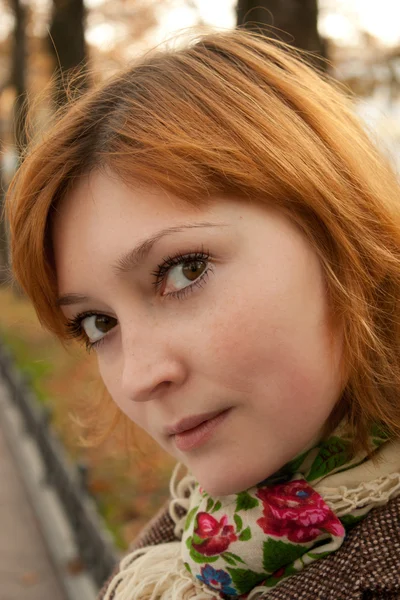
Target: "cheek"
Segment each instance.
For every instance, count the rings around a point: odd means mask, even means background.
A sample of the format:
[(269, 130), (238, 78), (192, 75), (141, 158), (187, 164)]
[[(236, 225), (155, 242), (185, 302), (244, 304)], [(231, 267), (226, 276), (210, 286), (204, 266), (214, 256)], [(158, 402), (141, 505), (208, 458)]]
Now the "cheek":
[(228, 307), (224, 306), (214, 311), (212, 321), (208, 327), (209, 334), (208, 339), (209, 354), (212, 358), (209, 365), (225, 383), (229, 387), (245, 393), (254, 389), (254, 384), (260, 375), (260, 369), (265, 369), (270, 361), (275, 344), (272, 335), (273, 324), (264, 317), (260, 316), (259, 307), (255, 305), (253, 300), (241, 297), (240, 302), (232, 302)]
[(111, 352), (102, 351), (98, 358), (98, 365), (99, 373), (106, 388), (112, 399), (121, 411), (132, 421), (147, 430), (146, 403), (138, 402), (134, 402), (128, 398), (123, 392), (121, 385), (121, 378), (122, 368), (118, 361), (112, 359)]
[(330, 403), (331, 388), (335, 387), (338, 374), (338, 351), (332, 355), (327, 320), (327, 305), (321, 288), (317, 285), (314, 290), (305, 295), (304, 289), (254, 290), (246, 296), (242, 293), (228, 305), (220, 306), (213, 311), (211, 321), (208, 325), (208, 351), (212, 359), (209, 366), (216, 378), (230, 389), (267, 397), (269, 406), (281, 406), (284, 401), (288, 409), (302, 398), (304, 410), (309, 410), (325, 396)]
[(290, 327), (298, 325), (298, 312), (291, 299), (297, 292), (283, 277), (280, 281), (272, 274), (268, 278), (262, 265), (259, 269), (238, 269), (239, 275), (230, 272), (230, 279), (226, 286), (226, 292), (218, 295), (219, 300), (210, 312), (206, 327), (212, 361), (215, 367), (224, 367), (232, 372), (234, 379), (244, 373), (248, 376), (259, 373), (260, 367), (265, 368), (281, 345), (286, 343), (290, 337)]
[(120, 380), (118, 364), (114, 361), (111, 360), (103, 354), (99, 353), (97, 357), (98, 370), (102, 380), (109, 394), (112, 398), (115, 403), (122, 409), (121, 402), (121, 396), (118, 392), (120, 384)]

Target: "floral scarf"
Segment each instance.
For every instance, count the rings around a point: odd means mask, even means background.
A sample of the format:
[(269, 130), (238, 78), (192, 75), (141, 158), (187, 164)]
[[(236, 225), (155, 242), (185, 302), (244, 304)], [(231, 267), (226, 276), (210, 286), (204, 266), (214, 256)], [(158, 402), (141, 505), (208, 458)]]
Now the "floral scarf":
[[(182, 558), (188, 571), (206, 585), (221, 592), (222, 596), (239, 596), (247, 593), (257, 586), (273, 587), (283, 579), (298, 572), (308, 564), (338, 549), (344, 540), (346, 528), (364, 515), (352, 514), (339, 518), (313, 486), (327, 476), (352, 467), (364, 461), (365, 457), (352, 459), (350, 441), (342, 437), (333, 436), (320, 445), (304, 453), (286, 465), (277, 473), (249, 490), (220, 498), (212, 498), (197, 485), (191, 497), (191, 507), (186, 520), (182, 541)], [(372, 440), (377, 449), (386, 439), (378, 433)]]
[[(183, 599), (209, 600), (252, 599), (266, 593), (286, 578), (296, 574), (312, 562), (328, 555), (340, 547), (348, 530), (362, 519), (373, 508), (400, 494), (400, 463), (399, 442), (390, 442), (383, 431), (374, 426), (369, 439), (374, 461), (366, 452), (353, 456), (350, 438), (336, 431), (331, 437), (297, 457), (272, 476), (246, 491), (221, 497), (212, 497), (189, 476), (184, 486), (177, 492), (171, 485), (172, 498), (170, 513), (176, 524), (176, 534), (182, 541), (138, 550), (124, 559), (120, 565), (121, 571), (113, 580), (105, 597), (117, 600), (172, 600)], [(188, 514), (182, 518), (177, 507), (184, 507)]]

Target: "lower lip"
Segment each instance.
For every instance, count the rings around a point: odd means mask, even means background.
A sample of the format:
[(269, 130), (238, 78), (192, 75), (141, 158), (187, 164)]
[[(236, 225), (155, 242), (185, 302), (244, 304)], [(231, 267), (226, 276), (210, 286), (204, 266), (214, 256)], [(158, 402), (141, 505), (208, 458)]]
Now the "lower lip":
[(202, 423), (196, 427), (181, 433), (173, 435), (174, 441), (177, 448), (182, 451), (188, 451), (199, 447), (208, 441), (212, 436), (217, 428), (225, 419), (230, 411), (230, 408), (211, 419)]

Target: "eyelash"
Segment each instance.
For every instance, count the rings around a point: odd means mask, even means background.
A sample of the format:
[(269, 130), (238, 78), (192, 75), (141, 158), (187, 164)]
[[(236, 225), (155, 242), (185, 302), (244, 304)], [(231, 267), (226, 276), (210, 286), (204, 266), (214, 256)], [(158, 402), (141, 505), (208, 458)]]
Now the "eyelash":
[[(202, 248), (201, 251), (197, 251), (185, 254), (181, 253), (165, 257), (162, 262), (158, 265), (156, 270), (151, 273), (155, 278), (154, 284), (156, 291), (160, 288), (167, 274), (171, 268), (182, 263), (190, 264), (190, 263), (199, 261), (206, 262), (210, 260), (210, 253)], [(212, 265), (208, 265), (205, 271), (191, 284), (180, 290), (164, 295), (165, 298), (170, 297), (179, 299), (183, 299), (196, 285), (202, 286), (204, 283), (203, 279), (212, 269)]]
[[(153, 283), (156, 291), (160, 288), (167, 274), (171, 268), (182, 263), (190, 263), (199, 261), (204, 262), (208, 262), (210, 258), (210, 253), (203, 248), (201, 250), (186, 254), (178, 253), (172, 256), (166, 256), (163, 260), (151, 274), (156, 279)], [(88, 352), (93, 349), (99, 347), (105, 339), (107, 335), (95, 342), (90, 342), (82, 327), (82, 321), (87, 317), (100, 315), (95, 311), (88, 311), (77, 314), (74, 318), (67, 321), (66, 328), (68, 337), (75, 339), (84, 343)], [(203, 287), (205, 283), (205, 279), (213, 269), (211, 264), (207, 264), (206, 268), (200, 276), (189, 285), (175, 292), (171, 292), (165, 295), (164, 298), (184, 299), (190, 292), (194, 291), (195, 286)]]
[(75, 339), (80, 342), (84, 343), (87, 351), (90, 352), (91, 350), (100, 346), (104, 339), (104, 337), (99, 340), (95, 342), (90, 342), (87, 337), (82, 326), (82, 321), (86, 318), (92, 316), (96, 316), (100, 314), (100, 313), (93, 311), (87, 311), (78, 314), (73, 318), (68, 320), (66, 324), (67, 336), (71, 339)]

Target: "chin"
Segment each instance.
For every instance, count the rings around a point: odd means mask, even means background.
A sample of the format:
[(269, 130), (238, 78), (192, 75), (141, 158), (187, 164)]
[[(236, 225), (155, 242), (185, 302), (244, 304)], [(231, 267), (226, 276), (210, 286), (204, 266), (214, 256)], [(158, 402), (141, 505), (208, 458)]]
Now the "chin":
[(245, 461), (233, 460), (230, 457), (228, 461), (222, 460), (219, 462), (214, 459), (210, 462), (192, 464), (188, 467), (202, 488), (211, 496), (225, 496), (242, 492), (256, 485), (267, 478), (282, 466), (283, 463), (278, 461), (269, 461), (269, 463), (258, 463), (254, 461), (249, 464)]
[(197, 478), (201, 487), (212, 497), (221, 496), (225, 496), (233, 494), (237, 494), (254, 486), (260, 481), (259, 479), (253, 480), (247, 476), (240, 477), (236, 472), (234, 476), (230, 477), (225, 474), (224, 477), (218, 477), (218, 472), (216, 472), (215, 477), (206, 476)]
[(226, 496), (238, 493), (247, 489), (246, 487), (236, 486), (229, 482), (217, 482), (210, 484), (208, 482), (205, 485), (200, 482), (201, 487), (212, 497)]

